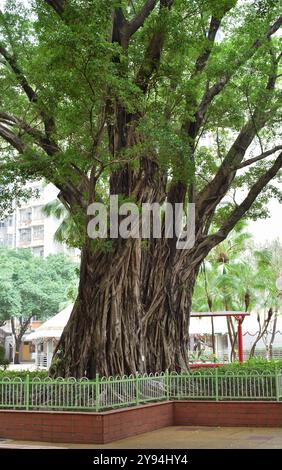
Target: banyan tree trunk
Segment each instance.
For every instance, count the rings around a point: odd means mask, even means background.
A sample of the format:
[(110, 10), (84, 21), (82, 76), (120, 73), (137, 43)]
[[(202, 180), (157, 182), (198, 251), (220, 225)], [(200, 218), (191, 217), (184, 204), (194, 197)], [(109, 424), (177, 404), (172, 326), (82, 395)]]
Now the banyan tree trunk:
[(172, 306), (170, 302), (170, 296), (166, 293), (162, 300), (158, 310), (153, 315), (154, 307), (145, 314), (144, 325), (144, 345), (146, 368), (148, 372), (159, 372), (167, 370), (174, 371), (179, 371), (187, 369), (188, 365), (188, 350), (189, 328), (189, 316), (191, 304), (190, 294), (182, 293)]
[(70, 376), (78, 378), (83, 376), (94, 377), (97, 372), (103, 376), (128, 374), (143, 370), (141, 332), (140, 325), (142, 314), (139, 292), (140, 272), (140, 240), (119, 240), (115, 248), (115, 252), (107, 253), (100, 252), (92, 253), (90, 246), (84, 248), (82, 252), (79, 292), (69, 322), (65, 328), (55, 351), (50, 371), (52, 376)]
[[(69, 321), (56, 348), (50, 371), (51, 376), (74, 377), (78, 378), (84, 376), (91, 378), (97, 373), (103, 376), (171, 370), (187, 369), (189, 316), (193, 289), (195, 280), (195, 272), (191, 273), (185, 283), (181, 282), (176, 264), (171, 266), (164, 240), (160, 240), (153, 248), (154, 254), (142, 249), (141, 239), (117, 240), (114, 250), (109, 253), (97, 252), (93, 254), (89, 245), (82, 252), (79, 293)], [(149, 273), (144, 265), (144, 257), (151, 262), (147, 266)], [(143, 252), (143, 264), (141, 261)]]

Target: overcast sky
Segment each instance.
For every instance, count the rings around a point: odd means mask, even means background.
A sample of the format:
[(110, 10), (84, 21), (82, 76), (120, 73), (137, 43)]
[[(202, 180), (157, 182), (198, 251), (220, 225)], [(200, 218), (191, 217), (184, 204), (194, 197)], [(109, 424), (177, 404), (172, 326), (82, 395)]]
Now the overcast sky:
[(249, 227), (249, 231), (254, 235), (254, 240), (258, 243), (262, 243), (278, 238), (282, 241), (282, 205), (276, 200), (271, 200), (268, 205), (270, 211), (271, 217), (267, 219), (261, 220), (254, 222), (250, 222)]

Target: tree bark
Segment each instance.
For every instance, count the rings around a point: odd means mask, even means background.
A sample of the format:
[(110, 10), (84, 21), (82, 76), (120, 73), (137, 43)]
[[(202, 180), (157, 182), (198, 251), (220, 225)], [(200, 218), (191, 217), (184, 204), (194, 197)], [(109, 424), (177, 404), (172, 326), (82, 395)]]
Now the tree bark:
[(276, 333), (277, 327), (277, 312), (275, 312), (275, 319), (274, 317), (272, 332), (270, 341), (269, 346), (269, 359), (272, 360), (273, 360), (273, 344), (275, 340)]
[(82, 254), (79, 293), (70, 318), (55, 351), (50, 371), (51, 376), (65, 376), (94, 378), (97, 373), (102, 376), (106, 376), (148, 372), (160, 372), (168, 369), (178, 371), (188, 367), (188, 340), (189, 318), (195, 275), (191, 276), (185, 286), (181, 285), (177, 272), (163, 270), (159, 263), (151, 273), (152, 291), (148, 288), (147, 305), (141, 297), (140, 273), (141, 269), (141, 240), (133, 240), (119, 240), (115, 248), (115, 252), (93, 254), (90, 247), (85, 247)]
[(142, 309), (140, 301), (139, 277), (140, 273), (140, 240), (118, 240), (114, 252), (106, 253), (99, 252), (93, 253), (89, 245), (85, 247), (82, 252), (79, 292), (69, 321), (56, 348), (50, 371), (52, 376), (69, 376), (76, 377), (87, 376), (92, 378), (98, 373), (103, 376), (130, 374), (136, 372), (143, 372), (141, 330), (140, 325), (142, 314)]
[(20, 352), (21, 338), (20, 340), (16, 340), (15, 343), (14, 362), (14, 364), (20, 364)]

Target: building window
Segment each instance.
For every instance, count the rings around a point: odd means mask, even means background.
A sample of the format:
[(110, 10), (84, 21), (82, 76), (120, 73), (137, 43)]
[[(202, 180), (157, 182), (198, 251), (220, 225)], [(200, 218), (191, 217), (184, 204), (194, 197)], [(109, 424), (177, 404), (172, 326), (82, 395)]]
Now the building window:
[(11, 216), (8, 216), (7, 223), (8, 221), (8, 226), (11, 227), (12, 227), (13, 223), (13, 215), (9, 215)]
[(11, 248), (12, 247), (13, 247), (14, 238), (13, 234), (7, 234), (7, 246)]
[(42, 240), (44, 237), (44, 225), (33, 226), (33, 240)]
[(0, 223), (0, 228), (4, 228), (7, 227), (7, 220), (5, 219), (6, 220), (1, 220)]
[(32, 209), (30, 208), (26, 208), (28, 209), (21, 209), (20, 212), (20, 223), (24, 224), (27, 223), (31, 222), (32, 216)]
[(42, 210), (43, 206), (36, 206), (34, 207), (33, 208), (33, 220), (39, 220), (43, 219), (44, 216), (43, 215)]
[(44, 247), (42, 246), (38, 246), (40, 247), (35, 247), (33, 248), (33, 252), (34, 256), (37, 256), (44, 257)]
[(20, 236), (20, 242), (30, 242), (31, 240), (31, 229), (29, 228), (27, 229), (21, 229), (19, 230)]

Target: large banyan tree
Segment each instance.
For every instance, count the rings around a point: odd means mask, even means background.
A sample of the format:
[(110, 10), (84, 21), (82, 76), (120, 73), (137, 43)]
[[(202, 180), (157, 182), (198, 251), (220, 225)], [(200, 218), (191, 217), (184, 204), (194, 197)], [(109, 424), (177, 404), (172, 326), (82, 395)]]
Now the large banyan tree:
[[(96, 373), (108, 375), (183, 369), (187, 366), (187, 342), (192, 293), (199, 266), (211, 249), (224, 240), (239, 220), (245, 217), (258, 217), (266, 214), (266, 201), (273, 196), (280, 197), (278, 181), (281, 176), (282, 159), (281, 126), (281, 33), (281, 0), (32, 0), (24, 1), (8, 1), (0, 14), (0, 127), (1, 149), (0, 180), (3, 208), (24, 181), (42, 178), (58, 187), (58, 197), (72, 218), (72, 241), (81, 247), (81, 265), (79, 291), (72, 313), (55, 353), (51, 371), (52, 375), (93, 377)], [(181, 251), (176, 248), (177, 237), (112, 239), (93, 240), (87, 236), (88, 206), (96, 201), (108, 204), (109, 195), (119, 195), (119, 200), (137, 203), (195, 203), (195, 245)]]

